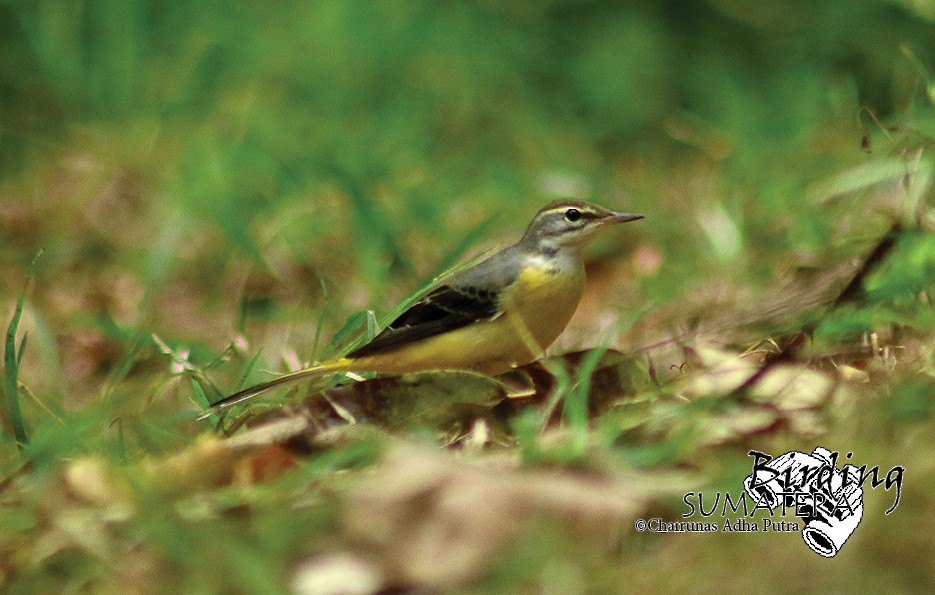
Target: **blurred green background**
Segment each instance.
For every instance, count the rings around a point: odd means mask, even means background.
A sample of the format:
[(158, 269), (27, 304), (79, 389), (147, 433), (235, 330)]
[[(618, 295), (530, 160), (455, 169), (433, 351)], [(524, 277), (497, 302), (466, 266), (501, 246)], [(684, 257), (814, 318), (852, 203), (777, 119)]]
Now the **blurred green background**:
[[(555, 0), (523, 3), (484, 1), (185, 2), (0, 0), (0, 305), (11, 314), (31, 259), (43, 247), (22, 324), (30, 334), (19, 376), (36, 397), (23, 405), (37, 435), (36, 460), (56, 461), (77, 452), (106, 452), (117, 459), (189, 445), (191, 387), (168, 373), (166, 360), (148, 337), (154, 333), (197, 365), (210, 367), (231, 342), (237, 365), (220, 364), (213, 377), (225, 391), (235, 386), (247, 360), (264, 345), (258, 368), (281, 369), (283, 361), (322, 359), (338, 347), (329, 343), (349, 315), (371, 307), (382, 315), (421, 284), (480, 247), (516, 238), (531, 215), (548, 199), (571, 195), (647, 215), (644, 223), (596, 243), (591, 260), (614, 263), (626, 291), (603, 298), (616, 326), (611, 345), (635, 347), (668, 331), (672, 321), (646, 313), (664, 306), (669, 317), (725, 314), (703, 306), (710, 301), (757, 302), (792, 268), (825, 270), (867, 251), (896, 219), (912, 225), (930, 216), (931, 151), (935, 126), (935, 0), (657, 1)], [(931, 337), (933, 319), (913, 301), (935, 280), (932, 237), (923, 233), (901, 245), (903, 260), (871, 288), (875, 306), (828, 322), (827, 335), (902, 323)], [(931, 351), (911, 373), (904, 409), (931, 424)], [(44, 420), (44, 410), (84, 420), (65, 435)], [(99, 432), (100, 420), (122, 415), (133, 423)], [(911, 183), (892, 173), (894, 163), (918, 174)], [(594, 346), (593, 336), (572, 337), (568, 344)]]
[[(0, 125), (2, 292), (10, 300), (20, 289), (19, 274), (42, 245), (40, 284), (73, 287), (69, 274), (105, 291), (118, 278), (128, 285), (118, 296), (98, 295), (96, 305), (123, 322), (202, 341), (219, 333), (188, 316), (239, 290), (231, 268), (243, 262), (289, 278), (276, 295), (312, 309), (319, 307), (323, 283), (350, 273), (360, 285), (342, 279), (331, 300), (355, 291), (352, 307), (384, 310), (480, 239), (509, 238), (546, 199), (570, 194), (645, 213), (653, 248), (665, 264), (646, 289), (663, 301), (678, 296), (705, 267), (769, 277), (779, 261), (812, 264), (824, 256), (837, 230), (805, 191), (809, 186), (868, 158), (860, 149), (864, 135), (880, 156), (906, 149), (885, 139), (864, 106), (885, 124), (931, 139), (934, 5), (930, 2), (798, 2), (776, 5), (722, 0), (706, 2), (302, 2), (271, 6), (250, 3), (38, 2), (0, 4), (0, 83), (3, 97)], [(234, 328), (272, 304), (263, 278), (251, 283)], [(706, 242), (707, 209), (728, 222), (727, 240)], [(862, 221), (865, 240), (879, 235), (887, 221)]]

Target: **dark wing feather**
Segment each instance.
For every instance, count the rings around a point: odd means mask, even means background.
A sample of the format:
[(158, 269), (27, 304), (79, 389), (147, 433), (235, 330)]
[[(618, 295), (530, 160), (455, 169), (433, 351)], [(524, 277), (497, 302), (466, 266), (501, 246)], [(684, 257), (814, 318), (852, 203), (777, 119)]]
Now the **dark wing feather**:
[(348, 357), (355, 358), (383, 352), (413, 341), (433, 336), (469, 325), (474, 322), (495, 317), (499, 311), (497, 296), (492, 292), (469, 285), (456, 286), (446, 285), (435, 289), (410, 307), (367, 344), (350, 353)]

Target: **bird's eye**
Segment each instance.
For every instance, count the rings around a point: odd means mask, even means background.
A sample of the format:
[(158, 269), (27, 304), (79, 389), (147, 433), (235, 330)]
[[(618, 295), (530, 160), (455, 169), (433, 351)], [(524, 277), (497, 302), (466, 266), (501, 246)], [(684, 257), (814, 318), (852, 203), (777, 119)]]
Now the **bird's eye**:
[(564, 217), (567, 221), (572, 222), (576, 222), (581, 219), (581, 215), (580, 211), (574, 208), (570, 208), (565, 211)]

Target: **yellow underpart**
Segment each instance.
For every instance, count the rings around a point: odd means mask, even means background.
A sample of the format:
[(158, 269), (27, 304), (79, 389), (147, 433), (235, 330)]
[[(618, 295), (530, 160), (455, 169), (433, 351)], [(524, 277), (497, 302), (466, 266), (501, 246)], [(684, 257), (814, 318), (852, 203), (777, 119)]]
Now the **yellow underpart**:
[(546, 260), (532, 259), (516, 281), (502, 292), (500, 303), (504, 311), (492, 319), (475, 323), (443, 334), (415, 341), (388, 351), (352, 359), (340, 367), (331, 369), (401, 373), (443, 369), (469, 369), (491, 374), (499, 373), (536, 360), (564, 329), (574, 313), (583, 291), (584, 283), (584, 270), (575, 263), (565, 263), (565, 267), (546, 266)]

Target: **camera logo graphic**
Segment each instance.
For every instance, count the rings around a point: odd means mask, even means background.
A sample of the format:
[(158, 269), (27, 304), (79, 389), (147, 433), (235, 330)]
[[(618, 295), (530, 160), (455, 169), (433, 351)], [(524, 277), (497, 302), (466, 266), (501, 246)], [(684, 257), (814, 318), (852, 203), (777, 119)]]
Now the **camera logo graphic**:
[(797, 516), (803, 518), (806, 524), (802, 534), (805, 542), (813, 551), (824, 557), (834, 557), (858, 525), (863, 515), (863, 506), (860, 469), (852, 465), (845, 465), (842, 470), (835, 467), (837, 455), (822, 447), (817, 447), (810, 455), (800, 452), (792, 451), (765, 462), (755, 464), (752, 472), (744, 481), (745, 491), (757, 502), (757, 506), (768, 507), (771, 513), (780, 507), (783, 515), (787, 509), (792, 508)]

